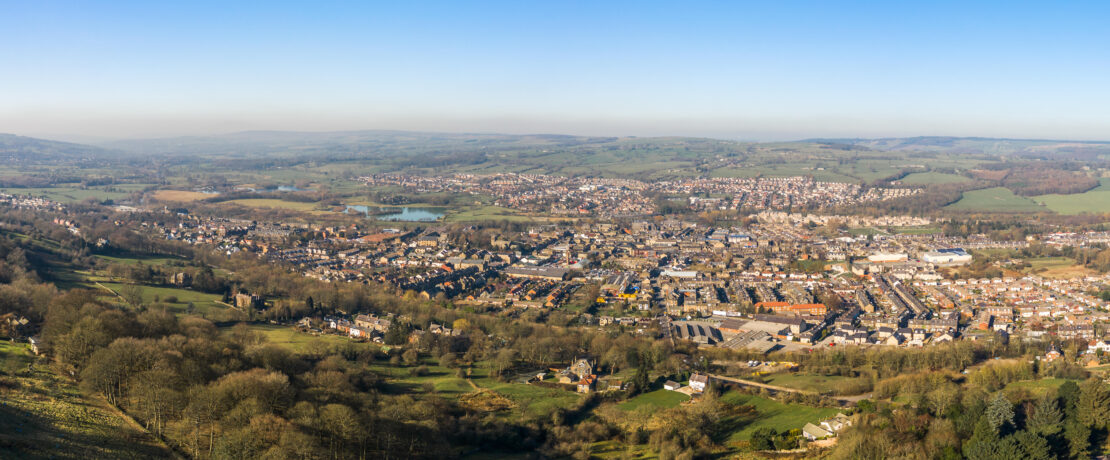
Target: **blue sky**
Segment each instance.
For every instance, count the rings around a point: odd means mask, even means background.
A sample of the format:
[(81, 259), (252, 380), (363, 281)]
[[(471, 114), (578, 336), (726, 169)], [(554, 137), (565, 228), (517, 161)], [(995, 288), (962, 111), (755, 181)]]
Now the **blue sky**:
[(299, 129), (304, 130), (389, 129), (637, 135), (694, 135), (763, 140), (827, 136), (967, 135), (1110, 140), (1110, 2), (788, 2), (277, 2), (0, 2), (0, 132), (53, 136), (134, 137), (216, 133), (250, 129)]

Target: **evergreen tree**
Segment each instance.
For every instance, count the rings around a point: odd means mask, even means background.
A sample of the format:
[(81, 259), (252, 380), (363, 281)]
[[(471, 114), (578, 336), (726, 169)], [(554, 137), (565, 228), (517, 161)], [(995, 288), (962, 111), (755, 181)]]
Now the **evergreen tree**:
[(963, 452), (965, 457), (972, 459), (980, 459), (997, 458), (1001, 448), (1001, 442), (999, 434), (997, 430), (988, 417), (982, 417), (976, 425), (974, 433), (963, 445)]
[(1020, 452), (1020, 458), (1028, 460), (1049, 460), (1054, 458), (1048, 442), (1045, 438), (1025, 430), (1017, 432), (1010, 437), (1014, 441)]
[(1090, 439), (1091, 433), (1090, 429), (1081, 423), (1075, 422), (1066, 424), (1064, 432), (1064, 436), (1067, 441), (1069, 457), (1078, 459), (1089, 458)]
[(1068, 380), (1057, 389), (1057, 394), (1060, 400), (1062, 410), (1064, 411), (1064, 416), (1069, 419), (1074, 418), (1076, 414), (1076, 404), (1078, 400), (1079, 389), (1077, 384), (1073, 381)]
[(1083, 382), (1079, 387), (1079, 395), (1076, 406), (1076, 417), (1079, 422), (1089, 427), (1105, 427), (1110, 419), (1110, 388), (1099, 379), (1092, 378)]
[(1026, 426), (1029, 431), (1036, 434), (1047, 437), (1052, 436), (1060, 432), (1063, 421), (1063, 415), (1058, 406), (1057, 398), (1050, 393), (1046, 393), (1043, 397), (1039, 399), (1033, 409), (1032, 413), (1027, 417)]
[(650, 387), (650, 377), (649, 379), (647, 364), (643, 362), (639, 365), (633, 379), (632, 384), (632, 394), (637, 394), (647, 392)]
[(1014, 416), (1013, 404), (1010, 403), (1001, 392), (998, 392), (988, 406), (984, 415), (995, 431), (1001, 435), (1008, 433), (1013, 424)]

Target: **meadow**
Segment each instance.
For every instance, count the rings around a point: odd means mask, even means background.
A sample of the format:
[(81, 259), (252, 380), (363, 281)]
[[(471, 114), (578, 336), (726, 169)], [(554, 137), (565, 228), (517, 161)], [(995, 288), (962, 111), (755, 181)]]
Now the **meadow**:
[(1105, 213), (1110, 212), (1110, 178), (1100, 179), (1100, 185), (1086, 192), (1066, 195), (1054, 194), (1035, 196), (1033, 200), (1058, 213), (1068, 215), (1075, 215), (1085, 213)]
[(474, 206), (448, 212), (443, 220), (453, 222), (494, 221), (530, 222), (538, 220), (532, 217), (517, 215), (513, 209), (490, 205), (485, 206)]
[(819, 393), (823, 393), (833, 390), (837, 385), (850, 383), (858, 379), (841, 376), (827, 376), (810, 374), (792, 373), (779, 373), (765, 376), (762, 382), (772, 385)]
[[(436, 359), (425, 357), (418, 363), (410, 365), (394, 365), (385, 360), (369, 362), (370, 369), (388, 378), (387, 392), (398, 394), (423, 395), (431, 388), (440, 397), (456, 399), (465, 395), (470, 395), (479, 390), (489, 390), (493, 396), (507, 398), (512, 404), (510, 410), (497, 412), (499, 416), (513, 416), (525, 419), (548, 416), (555, 410), (571, 406), (583, 397), (574, 391), (529, 384), (502, 382), (490, 376), (488, 363), (479, 362), (466, 369), (463, 377), (458, 376), (457, 370), (439, 366)], [(343, 336), (332, 334), (315, 335), (297, 330), (288, 326), (268, 324), (249, 324), (250, 329), (264, 336), (267, 342), (285, 346), (298, 353), (305, 353), (316, 347), (325, 350), (338, 346), (379, 347), (375, 344), (359, 342)], [(412, 371), (420, 365), (427, 371), (421, 375)], [(231, 331), (229, 326), (222, 329), (226, 332)]]
[[(1023, 390), (1034, 394), (1040, 396), (1049, 391), (1055, 391), (1069, 379), (1053, 378), (1044, 378), (1036, 380), (1028, 380), (1013, 382), (1007, 385), (1003, 390), (1008, 393)], [(1081, 383), (1077, 381), (1076, 383)]]
[(190, 262), (183, 258), (168, 256), (122, 255), (108, 255), (98, 254), (94, 257), (112, 263), (116, 263), (130, 265), (136, 265), (140, 263), (148, 265), (157, 265), (162, 266)]
[(754, 407), (757, 415), (751, 416), (732, 416), (722, 422), (733, 426), (733, 430), (729, 438), (731, 442), (748, 440), (755, 430), (766, 427), (773, 428), (779, 432), (802, 428), (807, 423), (816, 423), (841, 411), (834, 408), (824, 408), (792, 403), (788, 404), (763, 397), (736, 392), (729, 392), (721, 397), (724, 402), (735, 405), (749, 405)]
[[(142, 295), (142, 302), (147, 305), (158, 303), (165, 304), (171, 312), (180, 315), (187, 313), (188, 304), (192, 301), (194, 308), (193, 313), (206, 317), (228, 313), (229, 307), (221, 303), (222, 295), (205, 293), (183, 288), (140, 285), (139, 288)], [(101, 282), (97, 284), (111, 291), (115, 294), (120, 294), (128, 285), (115, 282)], [(225, 319), (221, 316), (209, 318), (214, 320)], [(121, 301), (117, 296), (114, 301)]]
[(1032, 258), (1024, 260), (1031, 266), (1021, 271), (1028, 274), (1035, 274), (1047, 278), (1070, 278), (1086, 276), (1093, 274), (1093, 271), (1076, 263), (1073, 259), (1065, 257), (1042, 257), (1040, 258)]
[(900, 234), (921, 235), (941, 233), (941, 229), (936, 226), (909, 226), (907, 227), (894, 227), (893, 229), (894, 233)]
[(51, 200), (63, 203), (78, 203), (90, 199), (101, 201), (108, 200), (120, 200), (128, 197), (129, 193), (125, 191), (109, 191), (104, 187), (85, 188), (71, 187), (43, 187), (41, 188), (0, 188), (0, 193), (16, 195), (30, 195), (38, 197), (44, 197)]
[(15, 375), (26, 370), (30, 364), (34, 361), (34, 357), (28, 344), (12, 342), (8, 340), (0, 340), (0, 374), (5, 375)]
[[(284, 346), (297, 353), (304, 353), (317, 344), (327, 347), (332, 347), (342, 345), (352, 345), (364, 347), (371, 346), (363, 342), (358, 342), (347, 337), (333, 334), (327, 334), (315, 335), (301, 331), (289, 326), (270, 324), (249, 324), (251, 330), (263, 336), (267, 342)], [(230, 326), (223, 328), (225, 332), (230, 330)]]
[(310, 202), (288, 201), (277, 199), (251, 198), (247, 199), (240, 199), (224, 201), (223, 203), (233, 204), (255, 208), (269, 208), (290, 210), (302, 212), (327, 212), (318, 209), (319, 204), (315, 202)]
[(933, 171), (925, 172), (911, 173), (901, 179), (901, 184), (912, 185), (924, 185), (945, 184), (965, 182), (970, 180), (969, 178), (955, 174), (943, 173)]
[(1016, 195), (1009, 189), (1002, 187), (989, 188), (964, 192), (962, 199), (944, 208), (950, 210), (959, 210), (1006, 213), (1019, 213), (1044, 211), (1045, 207), (1041, 206), (1031, 199)]
[(690, 399), (688, 395), (674, 391), (661, 389), (644, 393), (638, 395), (618, 404), (619, 408), (626, 411), (632, 411), (647, 406), (656, 409), (661, 409), (675, 407)]
[(188, 202), (197, 201), (212, 197), (213, 195), (200, 192), (179, 190), (159, 190), (150, 195), (155, 199), (160, 201), (181, 202)]

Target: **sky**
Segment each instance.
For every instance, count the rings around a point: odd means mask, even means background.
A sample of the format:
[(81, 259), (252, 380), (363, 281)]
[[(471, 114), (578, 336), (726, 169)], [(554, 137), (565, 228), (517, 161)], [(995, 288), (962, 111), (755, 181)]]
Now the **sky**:
[(799, 1), (651, 2), (560, 1), (218, 2), (73, 2), (0, 0), (0, 132), (68, 139), (124, 138), (214, 134), (257, 129), (320, 131), (370, 129), (640, 136), (687, 135), (764, 141), (824, 137), (882, 137), (940, 135), (1089, 140), (1110, 140), (1110, 2), (1003, 2)]

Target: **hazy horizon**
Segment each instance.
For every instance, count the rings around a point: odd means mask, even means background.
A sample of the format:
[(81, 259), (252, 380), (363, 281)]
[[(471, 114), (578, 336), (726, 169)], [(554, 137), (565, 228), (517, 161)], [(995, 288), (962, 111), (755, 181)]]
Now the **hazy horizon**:
[(764, 4), (702, 3), (676, 8), (657, 3), (529, 5), (501, 1), (466, 6), (447, 2), (414, 5), (254, 4), (191, 3), (187, 5), (129, 2), (100, 5), (59, 2), (9, 4), (0, 23), (0, 56), (11, 70), (0, 75), (0, 132), (65, 140), (147, 138), (221, 134), (249, 130), (336, 131), (374, 129), (447, 132), (546, 133), (612, 136), (693, 136), (754, 141), (781, 141), (820, 137), (853, 138), (940, 136), (1104, 140), (1110, 131), (1109, 94), (1102, 78), (1110, 68), (1110, 34), (1099, 22), (1110, 10), (1110, 5), (1094, 2), (1059, 5), (965, 4), (954, 2), (920, 5), (857, 2), (847, 6), (822, 3)]

